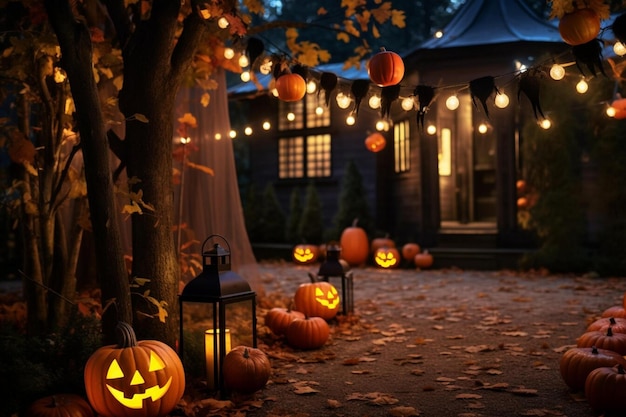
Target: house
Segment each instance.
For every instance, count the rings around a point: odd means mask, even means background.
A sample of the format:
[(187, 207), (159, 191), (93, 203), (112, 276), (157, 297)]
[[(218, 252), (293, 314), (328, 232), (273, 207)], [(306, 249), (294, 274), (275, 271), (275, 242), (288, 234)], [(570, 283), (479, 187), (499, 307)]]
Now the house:
[[(256, 130), (250, 141), (250, 172), (257, 184), (273, 183), (280, 202), (286, 210), (292, 190), (314, 180), (322, 199), (325, 219), (330, 223), (336, 210), (341, 179), (348, 161), (354, 161), (362, 175), (377, 230), (386, 232), (399, 243), (417, 242), (435, 254), (436, 265), (484, 269), (516, 266), (517, 259), (534, 245), (532, 237), (518, 223), (518, 182), (522, 177), (523, 164), (521, 127), (526, 119), (535, 118), (530, 101), (518, 93), (518, 78), (524, 68), (531, 68), (546, 56), (561, 56), (571, 49), (562, 41), (555, 22), (540, 19), (520, 0), (468, 0), (440, 33), (403, 56), (406, 69), (399, 93), (392, 105), (382, 132), (387, 138), (387, 147), (379, 153), (370, 153), (362, 142), (381, 120), (381, 112), (362, 102), (355, 124), (345, 123), (353, 108), (342, 110), (334, 102), (336, 94), (349, 94), (350, 81), (368, 78), (365, 69), (344, 72), (339, 65), (321, 66), (315, 70), (333, 72), (346, 81), (334, 91), (330, 106), (323, 105), (323, 94), (309, 94), (301, 102), (285, 103), (251, 85), (240, 85), (230, 90), (231, 102), (236, 102), (244, 122), (259, 125), (270, 122), (269, 130)], [(407, 98), (419, 103), (416, 91), (417, 86), (430, 87), (434, 95), (433, 100), (423, 104), (423, 123), (412, 105), (407, 112), (400, 104)], [(473, 81), (494, 81), (493, 93), (484, 107), (470, 86)], [(507, 96), (508, 107), (500, 108), (494, 104), (494, 98)], [(366, 98), (381, 95), (381, 89), (371, 84)], [(458, 107), (451, 111), (446, 104), (449, 96), (458, 98)], [(238, 125), (236, 114), (231, 123)]]

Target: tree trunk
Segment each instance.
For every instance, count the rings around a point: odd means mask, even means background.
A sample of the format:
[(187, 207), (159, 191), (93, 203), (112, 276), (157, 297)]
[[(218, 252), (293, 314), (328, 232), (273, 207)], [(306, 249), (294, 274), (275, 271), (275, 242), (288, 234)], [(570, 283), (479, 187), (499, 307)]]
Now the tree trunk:
[(113, 301), (113, 305), (104, 311), (102, 325), (105, 343), (113, 343), (115, 339), (115, 326), (119, 320), (132, 323), (131, 304), (128, 277), (124, 261), (120, 233), (117, 225), (113, 183), (109, 161), (109, 152), (106, 132), (95, 81), (93, 76), (92, 49), (89, 30), (83, 22), (74, 19), (68, 0), (45, 0), (45, 6), (61, 47), (63, 68), (67, 72), (75, 104), (85, 168), (89, 204), (95, 244), (98, 279), (102, 289), (102, 299), (103, 305)]

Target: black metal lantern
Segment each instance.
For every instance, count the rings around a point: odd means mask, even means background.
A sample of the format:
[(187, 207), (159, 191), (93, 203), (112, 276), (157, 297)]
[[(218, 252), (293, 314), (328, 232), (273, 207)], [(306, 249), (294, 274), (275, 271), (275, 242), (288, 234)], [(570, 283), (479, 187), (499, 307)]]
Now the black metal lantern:
[[(224, 358), (231, 348), (238, 345), (257, 347), (256, 322), (256, 295), (247, 282), (231, 269), (230, 247), (225, 239), (219, 235), (211, 235), (202, 244), (203, 271), (185, 286), (179, 296), (180, 316), (180, 338), (179, 342), (180, 356), (190, 369), (195, 366), (204, 358), (208, 390), (223, 390), (223, 376), (221, 371)], [(219, 238), (226, 243), (227, 251), (216, 242), (211, 250), (205, 250), (205, 246), (212, 238)], [(183, 349), (185, 344), (189, 344), (186, 353)], [(195, 355), (196, 363), (192, 363)]]
[(341, 286), (342, 314), (346, 315), (354, 312), (353, 293), (353, 276), (352, 271), (346, 272), (340, 261), (341, 246), (334, 242), (327, 244), (325, 261), (321, 264), (317, 276), (322, 280), (328, 282), (331, 277), (339, 277), (341, 280)]

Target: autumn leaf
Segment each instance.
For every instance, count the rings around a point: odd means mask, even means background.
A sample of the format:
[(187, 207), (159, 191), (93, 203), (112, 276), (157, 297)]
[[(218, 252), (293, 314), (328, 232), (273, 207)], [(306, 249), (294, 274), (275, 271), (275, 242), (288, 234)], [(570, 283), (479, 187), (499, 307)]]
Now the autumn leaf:
[(317, 11), (317, 15), (320, 16), (325, 15), (329, 12), (323, 7), (320, 7)]
[(404, 11), (394, 9), (390, 12), (392, 13), (391, 21), (393, 25), (399, 28), (405, 28), (406, 24), (405, 19), (405, 15)]
[(197, 126), (197, 119), (190, 113), (183, 113), (185, 114), (177, 119), (179, 123), (185, 124), (190, 127), (192, 128), (196, 128)]
[(337, 35), (337, 40), (345, 43), (349, 43), (350, 42), (350, 38), (347, 32), (339, 32)]

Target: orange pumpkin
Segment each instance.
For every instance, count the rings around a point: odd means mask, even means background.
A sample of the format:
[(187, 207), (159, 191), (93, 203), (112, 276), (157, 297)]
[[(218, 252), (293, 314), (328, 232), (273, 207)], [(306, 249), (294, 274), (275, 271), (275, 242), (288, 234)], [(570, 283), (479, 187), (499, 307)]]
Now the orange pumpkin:
[(337, 315), (340, 304), (340, 298), (336, 288), (330, 283), (323, 281), (301, 284), (296, 291), (294, 298), (295, 306), (296, 310), (302, 312), (305, 316), (314, 317), (320, 317), (324, 319), (332, 319)]
[(416, 254), (414, 258), (414, 262), (416, 267), (421, 269), (425, 269), (430, 268), (433, 264), (434, 260), (432, 254), (430, 254), (426, 249), (424, 252)]
[(605, 332), (608, 330), (609, 326), (614, 333), (626, 333), (626, 318), (621, 318), (609, 317), (607, 318), (601, 318), (595, 321), (588, 326), (586, 330), (587, 332), (592, 331), (598, 331)]
[(390, 238), (388, 234), (383, 237), (378, 237), (373, 239), (370, 244), (370, 249), (372, 254), (375, 254), (378, 249), (385, 248), (395, 248), (396, 246), (394, 241)]
[(250, 394), (262, 389), (266, 385), (271, 373), (271, 364), (269, 359), (265, 353), (261, 350), (256, 348), (244, 346), (237, 346), (230, 351), (224, 358), (223, 367), (223, 372), (224, 384), (227, 389), (236, 392), (246, 394)]
[(381, 87), (396, 85), (401, 81), (404, 75), (405, 67), (402, 59), (398, 54), (383, 49), (382, 51), (374, 55), (370, 60), (368, 64), (368, 73), (371, 81), (375, 84)]
[(316, 349), (322, 347), (327, 341), (330, 334), (330, 329), (327, 322), (322, 317), (309, 317), (302, 319), (297, 319), (291, 322), (286, 333), (286, 337), (289, 345), (301, 349)]
[(599, 367), (612, 366), (619, 364), (626, 365), (626, 360), (619, 354), (609, 350), (599, 349), (594, 346), (587, 348), (573, 348), (566, 351), (561, 358), (560, 363), (560, 373), (567, 386), (574, 391), (580, 391), (584, 389), (586, 379), (590, 372)]
[(285, 334), (287, 328), (290, 323), (297, 318), (303, 318), (306, 316), (304, 314), (298, 311), (292, 310), (286, 308), (274, 307), (267, 312), (265, 316), (265, 323), (268, 328), (275, 334), (280, 336)]
[(117, 327), (119, 339), (117, 345), (110, 345), (99, 348), (87, 361), (84, 372), (84, 382), (88, 399), (95, 411), (102, 417), (163, 417), (173, 410), (182, 397), (185, 389), (185, 377), (182, 363), (174, 350), (164, 343), (154, 340), (137, 341), (135, 333), (131, 326), (125, 323), (119, 323)]
[(597, 37), (600, 31), (601, 27), (600, 19), (597, 13), (592, 9), (588, 8), (583, 8), (570, 13), (565, 14), (560, 20), (558, 28), (561, 36), (565, 43), (574, 46), (584, 44), (593, 40)]
[(294, 247), (292, 255), (294, 262), (298, 264), (309, 264), (313, 263), (318, 260), (319, 252), (319, 247), (316, 245), (303, 244), (299, 244)]
[(397, 249), (392, 247), (382, 247), (377, 250), (374, 255), (374, 260), (375, 264), (384, 269), (395, 268), (400, 265), (400, 257), (399, 253)]
[(365, 140), (365, 147), (370, 151), (376, 153), (382, 151), (386, 146), (386, 140), (384, 136), (379, 132), (375, 132), (368, 136)]
[(614, 306), (607, 308), (601, 315), (601, 317), (606, 318), (612, 317), (619, 318), (626, 318), (626, 308), (623, 306)]
[(404, 260), (408, 262), (413, 262), (416, 255), (420, 253), (421, 249), (422, 248), (418, 245), (420, 244), (410, 242), (403, 245), (401, 253)]
[(603, 367), (593, 370), (588, 376), (585, 383), (585, 394), (591, 408), (597, 412), (607, 415), (623, 416), (626, 412), (626, 382), (626, 373), (623, 365), (617, 365), (613, 367)]
[(306, 92), (306, 82), (303, 77), (298, 74), (292, 73), (281, 75), (276, 81), (275, 86), (278, 93), (278, 98), (283, 101), (288, 102), (298, 101), (302, 99)]
[(342, 232), (340, 239), (341, 253), (341, 257), (352, 266), (357, 266), (366, 262), (370, 252), (370, 246), (368, 236), (364, 229), (357, 226), (358, 219), (355, 219), (352, 226), (345, 228)]
[(41, 398), (32, 403), (26, 411), (23, 417), (93, 417), (94, 413), (88, 402), (80, 396), (75, 394), (58, 394)]
[(583, 333), (577, 340), (577, 347), (590, 347), (595, 346), (600, 349), (605, 349), (613, 351), (623, 356), (626, 355), (626, 334), (620, 333), (614, 333), (610, 327), (605, 331), (592, 331)]

